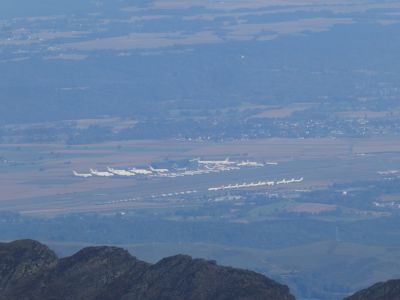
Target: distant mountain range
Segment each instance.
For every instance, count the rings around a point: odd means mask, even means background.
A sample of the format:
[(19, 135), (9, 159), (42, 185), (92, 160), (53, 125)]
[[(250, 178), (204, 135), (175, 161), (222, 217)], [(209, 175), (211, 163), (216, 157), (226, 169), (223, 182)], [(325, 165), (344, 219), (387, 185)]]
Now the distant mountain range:
[(21, 240), (8, 243), (0, 243), (0, 299), (14, 300), (33, 299), (94, 299), (98, 300), (103, 299), (187, 299), (251, 299), (294, 300), (287, 286), (282, 285), (260, 274), (254, 272), (219, 266), (214, 262), (200, 259), (193, 259), (189, 256), (181, 255), (166, 258), (153, 265), (139, 260), (132, 256), (124, 249), (113, 247), (92, 247), (86, 248), (69, 257), (59, 259), (47, 246), (32, 240)]

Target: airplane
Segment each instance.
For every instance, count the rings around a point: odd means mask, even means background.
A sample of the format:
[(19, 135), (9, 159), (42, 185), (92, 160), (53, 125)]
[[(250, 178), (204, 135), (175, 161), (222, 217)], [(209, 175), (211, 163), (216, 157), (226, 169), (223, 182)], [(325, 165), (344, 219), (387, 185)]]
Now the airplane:
[(73, 170), (73, 172), (74, 176), (79, 177), (86, 178), (94, 176), (91, 174), (85, 174), (79, 173)]
[(285, 179), (281, 180), (276, 182), (277, 185), (282, 184), (286, 184), (290, 182)]
[(381, 175), (392, 175), (396, 174), (400, 172), (399, 170), (389, 170), (385, 171), (378, 171), (378, 174)]
[(284, 179), (280, 181), (279, 181), (275, 184), (283, 184), (298, 183), (303, 181), (305, 179), (302, 177), (299, 179), (297, 179), (293, 178), (289, 180)]
[(129, 170), (131, 172), (142, 175), (148, 175), (153, 174), (153, 172), (145, 169), (141, 169), (131, 168), (133, 169)]
[(121, 170), (115, 169), (108, 167), (107, 170), (111, 173), (115, 175), (124, 176), (134, 176), (137, 174), (126, 170)]
[(196, 159), (199, 164), (212, 165), (228, 165), (235, 164), (235, 162), (230, 161), (229, 158), (224, 159), (226, 160), (218, 161), (219, 160), (212, 161), (211, 159), (211, 161)]
[(150, 169), (152, 172), (159, 173), (166, 173), (170, 171), (167, 169), (160, 169), (154, 168), (151, 166), (150, 165)]
[(109, 177), (114, 176), (114, 174), (109, 172), (104, 171), (104, 172), (91, 169), (90, 170), (91, 174), (95, 176), (104, 177)]
[(242, 166), (257, 167), (263, 167), (264, 165), (264, 164), (256, 162), (254, 162), (247, 160), (248, 161), (243, 161), (237, 164), (238, 166)]
[(303, 181), (304, 179), (304, 177), (302, 177), (298, 179), (292, 179), (292, 181), (298, 183)]

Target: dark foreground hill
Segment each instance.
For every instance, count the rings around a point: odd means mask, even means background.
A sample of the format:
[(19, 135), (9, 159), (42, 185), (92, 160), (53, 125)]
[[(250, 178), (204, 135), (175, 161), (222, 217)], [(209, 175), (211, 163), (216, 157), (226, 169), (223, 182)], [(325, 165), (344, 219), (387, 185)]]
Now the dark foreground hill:
[(72, 256), (60, 259), (44, 245), (32, 240), (22, 240), (9, 243), (0, 243), (0, 299), (14, 300), (39, 299), (83, 299), (87, 300), (94, 299), (98, 300), (107, 299), (139, 299), (143, 300), (152, 299), (228, 299), (294, 300), (287, 287), (254, 272), (219, 266), (212, 262), (200, 259), (193, 259), (189, 256), (179, 255), (163, 259), (154, 265), (141, 261), (132, 256), (124, 249), (113, 247), (90, 247), (82, 250)]
[(366, 289), (360, 291), (349, 297), (343, 300), (400, 300), (400, 280), (392, 280), (385, 282), (376, 284)]

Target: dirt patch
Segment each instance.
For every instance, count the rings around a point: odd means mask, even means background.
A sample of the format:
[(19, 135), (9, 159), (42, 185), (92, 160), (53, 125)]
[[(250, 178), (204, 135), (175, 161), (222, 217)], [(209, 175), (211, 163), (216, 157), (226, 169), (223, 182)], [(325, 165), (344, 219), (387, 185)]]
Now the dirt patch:
[(400, 194), (385, 194), (387, 195), (382, 195), (379, 199), (384, 202), (400, 202)]
[(337, 205), (332, 205), (316, 203), (304, 203), (302, 204), (296, 205), (291, 207), (286, 210), (289, 212), (302, 213), (319, 214), (323, 212), (333, 211), (337, 209)]

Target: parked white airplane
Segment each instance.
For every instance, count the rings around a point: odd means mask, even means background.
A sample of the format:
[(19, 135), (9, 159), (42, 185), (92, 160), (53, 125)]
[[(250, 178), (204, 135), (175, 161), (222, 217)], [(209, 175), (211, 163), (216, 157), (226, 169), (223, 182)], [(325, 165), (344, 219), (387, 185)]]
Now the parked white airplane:
[(151, 166), (150, 165), (150, 169), (152, 172), (159, 173), (166, 173), (170, 171), (167, 169), (160, 169), (154, 168)]
[(258, 181), (260, 182), (256, 182), (237, 184), (231, 184), (224, 186), (214, 187), (207, 189), (210, 191), (216, 191), (223, 190), (236, 189), (253, 187), (257, 187), (274, 185), (274, 182), (272, 181)]
[(304, 177), (302, 177), (298, 179), (292, 179), (292, 182), (294, 182), (298, 183), (303, 181), (304, 179)]
[(90, 174), (87, 174), (79, 173), (75, 171), (73, 171), (74, 176), (85, 178), (91, 177), (94, 175)]
[(142, 175), (148, 175), (152, 174), (152, 171), (144, 169), (140, 169), (132, 168), (133, 169), (129, 170), (131, 172)]
[(216, 161), (210, 160), (212, 161), (202, 160), (198, 160), (196, 161), (200, 164), (211, 165), (228, 165), (235, 164), (235, 162), (230, 161), (229, 158), (225, 158), (227, 159), (221, 161), (215, 160)]
[(277, 185), (282, 184), (288, 184), (289, 182), (289, 180), (283, 179), (281, 180), (276, 182)]
[(237, 164), (239, 166), (257, 167), (262, 167), (265, 165), (261, 163), (260, 163), (247, 160), (248, 161), (243, 161)]
[(122, 176), (134, 176), (137, 174), (126, 170), (120, 170), (111, 168), (107, 168), (107, 170), (111, 173), (115, 175)]
[(91, 174), (95, 176), (104, 177), (109, 177), (114, 176), (114, 174), (109, 172), (103, 171), (99, 171), (91, 169), (90, 170)]
[(400, 173), (400, 170), (389, 170), (385, 171), (378, 171), (378, 174), (381, 175), (393, 175), (399, 173)]
[(283, 184), (298, 183), (303, 181), (305, 179), (302, 177), (298, 179), (293, 178), (289, 180), (284, 179), (280, 181), (279, 181), (275, 184)]

